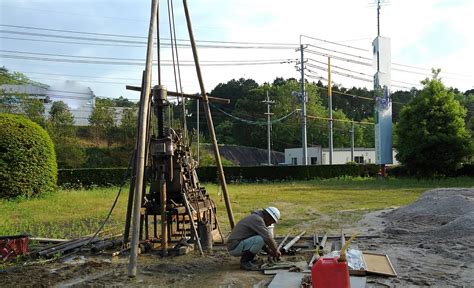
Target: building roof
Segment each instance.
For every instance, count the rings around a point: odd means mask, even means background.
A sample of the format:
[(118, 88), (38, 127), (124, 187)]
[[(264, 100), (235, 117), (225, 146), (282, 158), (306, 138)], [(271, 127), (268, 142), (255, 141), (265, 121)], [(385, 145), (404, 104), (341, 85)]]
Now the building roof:
[(3, 90), (7, 93), (13, 93), (24, 94), (42, 96), (46, 96), (48, 89), (48, 88), (38, 86), (30, 84), (15, 85), (11, 84), (3, 84), (5, 85), (0, 85), (0, 89)]

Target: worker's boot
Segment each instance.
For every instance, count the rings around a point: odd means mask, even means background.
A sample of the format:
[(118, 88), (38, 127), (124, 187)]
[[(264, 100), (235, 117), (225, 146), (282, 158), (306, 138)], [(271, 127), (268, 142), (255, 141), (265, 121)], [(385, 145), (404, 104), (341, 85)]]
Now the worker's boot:
[(255, 254), (249, 251), (244, 251), (242, 254), (240, 261), (240, 268), (244, 270), (253, 271), (259, 270), (259, 266), (251, 262), (254, 260), (255, 256)]

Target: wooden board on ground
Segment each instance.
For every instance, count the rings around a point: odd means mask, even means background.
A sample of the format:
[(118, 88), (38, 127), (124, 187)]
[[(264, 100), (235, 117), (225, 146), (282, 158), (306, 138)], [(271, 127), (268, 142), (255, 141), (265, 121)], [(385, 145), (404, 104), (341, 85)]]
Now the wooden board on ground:
[(368, 252), (363, 252), (363, 256), (365, 264), (367, 268), (367, 274), (374, 274), (379, 275), (396, 277), (397, 276), (396, 272), (391, 263), (387, 255), (383, 254), (379, 254)]

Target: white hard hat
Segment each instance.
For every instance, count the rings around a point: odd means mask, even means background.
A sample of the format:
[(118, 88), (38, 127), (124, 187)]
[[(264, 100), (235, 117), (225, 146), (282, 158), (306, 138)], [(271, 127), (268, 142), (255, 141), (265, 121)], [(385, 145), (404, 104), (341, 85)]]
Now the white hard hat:
[(279, 209), (278, 209), (275, 207), (268, 207), (264, 209), (268, 214), (270, 214), (275, 221), (276, 224), (280, 218), (280, 213)]

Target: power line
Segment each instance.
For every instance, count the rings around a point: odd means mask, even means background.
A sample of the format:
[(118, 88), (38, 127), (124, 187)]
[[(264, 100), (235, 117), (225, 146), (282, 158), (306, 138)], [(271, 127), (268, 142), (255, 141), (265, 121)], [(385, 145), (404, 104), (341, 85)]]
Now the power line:
[[(147, 42), (143, 41), (116, 39), (93, 38), (89, 37), (83, 37), (63, 35), (59, 35), (38, 33), (17, 31), (5, 30), (0, 30), (0, 33), (15, 34), (31, 36), (38, 37), (46, 37), (63, 39), (80, 40), (85, 41), (106, 42), (128, 44), (140, 44), (141, 46), (134, 45), (133, 47), (142, 47), (146, 46)], [(219, 43), (222, 45), (210, 44), (200, 44), (196, 46), (203, 48), (216, 48), (239, 49), (293, 49), (297, 46), (285, 46), (285, 44), (278, 46), (275, 45), (275, 43), (263, 43), (257, 44), (257, 42), (228, 42), (210, 41), (205, 41), (208, 43)], [(189, 48), (192, 45), (180, 43), (176, 45), (179, 47), (185, 47)], [(171, 47), (171, 45), (163, 42), (162, 47)], [(236, 45), (227, 45), (230, 44), (235, 44), (240, 43), (240, 46)], [(73, 44), (75, 42), (64, 42), (66, 43)], [(23, 38), (17, 40), (29, 40)], [(126, 47), (130, 47), (131, 46), (126, 45), (122, 45)], [(82, 43), (76, 43), (79, 44), (84, 44)], [(96, 45), (91, 43), (89, 44)], [(252, 45), (254, 46), (247, 46)]]
[[(369, 79), (353, 75), (333, 70), (332, 73), (346, 77), (351, 78), (358, 80), (359, 80), (372, 83), (374, 81), (371, 79)], [(328, 71), (328, 68), (323, 67), (316, 65), (308, 63), (306, 65), (312, 68), (318, 69), (324, 71)]]
[[(197, 42), (208, 43), (233, 44), (258, 45), (279, 46), (292, 46), (290, 47), (258, 47), (221, 46), (217, 45), (203, 46), (199, 46), (202, 48), (250, 48), (273, 49), (292, 49), (299, 44), (293, 43), (283, 43), (261, 42), (231, 41), (201, 40), (197, 40)], [(143, 36), (119, 34), (89, 32), (68, 30), (36, 27), (5, 24), (0, 24), (0, 26), (23, 29), (58, 32), (63, 33), (68, 33), (88, 35), (128, 38), (141, 39), (146, 39), (147, 37)], [(102, 39), (92, 38), (78, 38), (87, 40), (92, 39), (92, 41), (112, 41), (116, 43), (113, 45), (102, 43), (92, 43), (66, 42), (47, 40), (30, 39), (6, 37), (0, 37), (5, 39), (31, 41), (41, 41), (57, 43), (74, 44), (87, 44), (94, 45), (117, 46), (121, 46), (115, 42), (126, 41), (127, 40)], [(316, 48), (365, 60), (373, 60), (370, 58), (364, 57), (357, 55), (326, 48), (310, 44), (306, 44)], [(365, 49), (359, 48), (305, 35), (300, 36), (323, 42), (364, 51), (368, 51)], [(431, 71), (431, 69), (398, 63), (391, 63), (394, 65), (420, 70)], [(429, 76), (429, 74), (395, 68), (393, 70)], [(44, 34), (36, 34), (36, 36), (51, 37), (71, 37), (73, 36)], [(451, 74), (465, 77), (469, 77), (469, 75), (442, 71), (441, 74)], [(0, 30), (1, 31), (9, 31), (5, 33), (15, 33), (21, 34), (29, 32), (24, 32), (4, 30)], [(127, 41), (129, 43), (139, 43), (145, 46), (146, 42)], [(121, 45), (127, 47), (141, 47), (143, 46), (131, 45)], [(190, 41), (186, 39), (177, 39), (177, 41)], [(357, 63), (363, 65), (372, 65), (367, 63)], [(446, 78), (455, 79), (460, 79), (458, 78), (444, 77)], [(164, 40), (169, 40), (166, 38), (161, 38)], [(324, 56), (329, 56), (325, 54)]]
[(309, 46), (318, 49), (328, 51), (333, 53), (337, 53), (343, 55), (352, 57), (364, 60), (368, 60), (371, 61), (372, 59), (370, 58), (357, 55), (349, 53), (339, 51), (322, 47), (310, 44), (306, 44)]
[[(349, 74), (336, 71), (331, 71), (335, 74), (340, 75), (345, 77), (354, 79), (366, 82), (372, 83), (373, 81), (374, 80), (364, 78)], [(308, 65), (308, 66), (319, 70), (326, 71), (327, 71), (327, 68), (316, 65), (310, 64), (305, 64)], [(390, 86), (410, 90), (411, 88), (409, 87), (393, 84)], [(313, 75), (317, 77), (319, 76), (317, 75)], [(354, 71), (352, 72), (359, 73), (355, 71)], [(326, 79), (325, 79), (326, 81), (328, 80)]]
[(142, 22), (149, 22), (144, 20), (139, 19), (125, 18), (106, 16), (98, 16), (85, 14), (68, 12), (43, 9), (34, 8), (28, 7), (17, 7), (9, 5), (6, 5), (2, 4), (0, 6), (5, 7), (7, 7), (17, 9), (22, 9), (36, 11), (46, 12), (59, 14), (68, 15), (80, 16), (82, 17), (101, 18), (108, 19), (125, 21)]
[[(373, 75), (368, 74), (361, 72), (356, 71), (349, 69), (334, 65), (331, 64), (331, 69), (334, 68), (345, 71), (351, 72), (365, 76), (372, 77)], [(315, 60), (311, 58), (308, 58), (308, 60), (325, 65), (327, 65), (327, 63), (322, 61)]]
[[(338, 66), (334, 65), (331, 65), (331, 68), (334, 68), (349, 72), (361, 75), (364, 76), (371, 77), (374, 76), (366, 73), (356, 71)], [(392, 80), (390, 81), (403, 84), (407, 84), (415, 87), (416, 86), (420, 86), (419, 84), (415, 84), (407, 82), (396, 80)], [(306, 64), (310, 67), (316, 68), (325, 71), (327, 71), (327, 68), (310, 64)], [(322, 61), (320, 61), (310, 58), (308, 58), (308, 60), (325, 65), (327, 65), (327, 63)]]
[(305, 49), (305, 52), (312, 54), (313, 54), (326, 57), (331, 57), (332, 59), (336, 59), (342, 61), (360, 65), (372, 67), (372, 64), (351, 59), (346, 58), (332, 54), (325, 53), (308, 49)]
[[(24, 26), (4, 24), (0, 24), (0, 26), (10, 27), (15, 28), (29, 29), (36, 30), (48, 31), (57, 32), (64, 32), (68, 33), (89, 35), (106, 36), (128, 38), (142, 39), (146, 39), (149, 37), (136, 35), (118, 34), (102, 33), (88, 32), (67, 30), (46, 28), (42, 28), (29, 26)], [(260, 42), (238, 41), (232, 41), (210, 40), (200, 40), (196, 39), (196, 42), (211, 43), (239, 44), (258, 45), (264, 45), (287, 46), (297, 46), (300, 45), (296, 43), (264, 42)], [(178, 37), (177, 41), (182, 41), (189, 42), (189, 39), (179, 39)], [(163, 41), (169, 41), (169, 38), (159, 38)]]
[[(135, 62), (113, 61), (89, 60), (72, 59), (50, 58), (44, 57), (22, 56), (12, 55), (0, 54), (0, 58), (18, 59), (25, 60), (32, 60), (52, 62), (78, 63), (94, 64), (115, 65), (143, 66), (145, 62)], [(286, 60), (284, 61), (255, 62), (246, 62), (238, 63), (240, 62), (231, 63), (227, 62), (223, 63), (205, 63), (200, 66), (212, 66), (216, 67), (221, 66), (244, 66), (267, 65), (278, 65), (286, 63)], [(183, 63), (182, 66), (194, 67), (194, 63)], [(173, 64), (163, 63), (162, 66), (170, 66)]]
[(304, 35), (300, 35), (300, 38), (303, 37), (311, 39), (318, 41), (335, 45), (340, 46), (357, 50), (363, 51), (367, 51), (368, 50), (364, 49), (361, 48), (348, 45), (342, 44), (335, 42), (330, 41), (323, 39), (318, 38), (311, 36)]
[[(12, 53), (21, 54), (27, 54), (44, 56), (63, 57), (86, 59), (112, 60), (127, 61), (142, 61), (142, 59), (136, 58), (126, 58), (108, 57), (86, 56), (71, 55), (59, 54), (46, 53), (30, 52), (22, 51), (6, 50), (0, 49), (0, 52)], [(209, 60), (199, 61), (202, 63), (244, 63), (277, 62), (283, 62), (287, 63), (295, 59), (265, 59), (263, 60)], [(194, 60), (181, 60), (181, 62), (194, 63)], [(167, 62), (172, 62), (172, 60), (163, 59), (160, 61)]]

